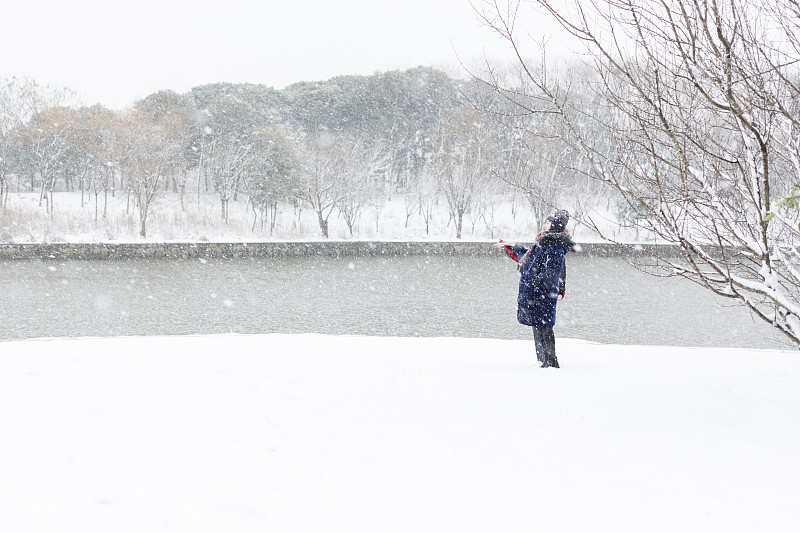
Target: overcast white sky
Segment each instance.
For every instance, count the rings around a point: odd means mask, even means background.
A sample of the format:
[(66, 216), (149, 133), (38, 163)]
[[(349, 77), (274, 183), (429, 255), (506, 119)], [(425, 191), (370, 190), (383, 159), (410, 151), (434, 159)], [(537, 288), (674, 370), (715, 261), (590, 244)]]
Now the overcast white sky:
[[(508, 47), (487, 28), (481, 26), (468, 0), (202, 0), (141, 0), (125, 3), (94, 0), (29, 0), (4, 6), (0, 32), (0, 76), (28, 76), (45, 83), (67, 86), (77, 92), (87, 104), (99, 103), (117, 109), (160, 89), (182, 92), (201, 84), (217, 82), (241, 82), (260, 83), (280, 89), (293, 82), (320, 80), (343, 74), (368, 74), (423, 65), (458, 68), (456, 53), (468, 64), (486, 53), (493, 58), (510, 57)], [(543, 33), (545, 29), (537, 24), (527, 31)]]

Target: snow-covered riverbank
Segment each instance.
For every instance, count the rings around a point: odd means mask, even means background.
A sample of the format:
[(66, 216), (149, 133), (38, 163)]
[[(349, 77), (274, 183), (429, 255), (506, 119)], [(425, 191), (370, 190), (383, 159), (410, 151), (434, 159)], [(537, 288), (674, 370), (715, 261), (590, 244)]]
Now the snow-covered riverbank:
[(786, 532), (800, 530), (800, 359), (795, 352), (602, 345), (559, 339), (560, 370), (537, 368), (530, 341), (444, 338), (395, 338), (306, 335), (219, 336), (33, 340), (0, 343), (0, 468), (6, 493), (0, 501), (0, 530), (16, 532), (371, 532), (665, 531)]

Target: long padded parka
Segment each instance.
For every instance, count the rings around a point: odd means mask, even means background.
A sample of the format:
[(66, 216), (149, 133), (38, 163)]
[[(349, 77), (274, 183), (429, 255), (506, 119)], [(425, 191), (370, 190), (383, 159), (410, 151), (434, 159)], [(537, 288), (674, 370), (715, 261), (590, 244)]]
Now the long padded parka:
[(544, 234), (538, 241), (538, 248), (532, 258), (525, 262), (522, 268), (519, 286), (517, 318), (521, 324), (540, 328), (552, 328), (556, 321), (556, 306), (560, 290), (560, 280), (564, 266), (564, 258), (566, 254), (574, 249), (574, 241), (565, 233), (551, 231)]

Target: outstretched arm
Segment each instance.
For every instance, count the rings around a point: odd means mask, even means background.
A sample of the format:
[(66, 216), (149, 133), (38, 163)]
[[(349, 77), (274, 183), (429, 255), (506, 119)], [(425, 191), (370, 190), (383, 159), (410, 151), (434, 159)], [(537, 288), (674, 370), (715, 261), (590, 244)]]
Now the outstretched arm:
[(516, 262), (519, 262), (520, 260), (527, 251), (527, 249), (522, 246), (516, 244), (516, 243), (501, 240), (493, 245), (495, 248), (502, 249)]

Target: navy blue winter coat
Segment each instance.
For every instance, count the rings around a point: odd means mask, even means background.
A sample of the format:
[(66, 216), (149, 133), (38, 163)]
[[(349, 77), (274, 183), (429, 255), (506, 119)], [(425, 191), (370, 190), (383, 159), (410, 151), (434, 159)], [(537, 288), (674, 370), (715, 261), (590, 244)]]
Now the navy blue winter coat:
[(547, 232), (538, 241), (538, 248), (532, 258), (526, 261), (522, 269), (519, 288), (517, 318), (521, 324), (541, 328), (554, 327), (556, 320), (556, 306), (559, 293), (559, 283), (564, 265), (564, 256), (570, 251), (574, 250), (574, 243), (568, 234), (557, 232)]

